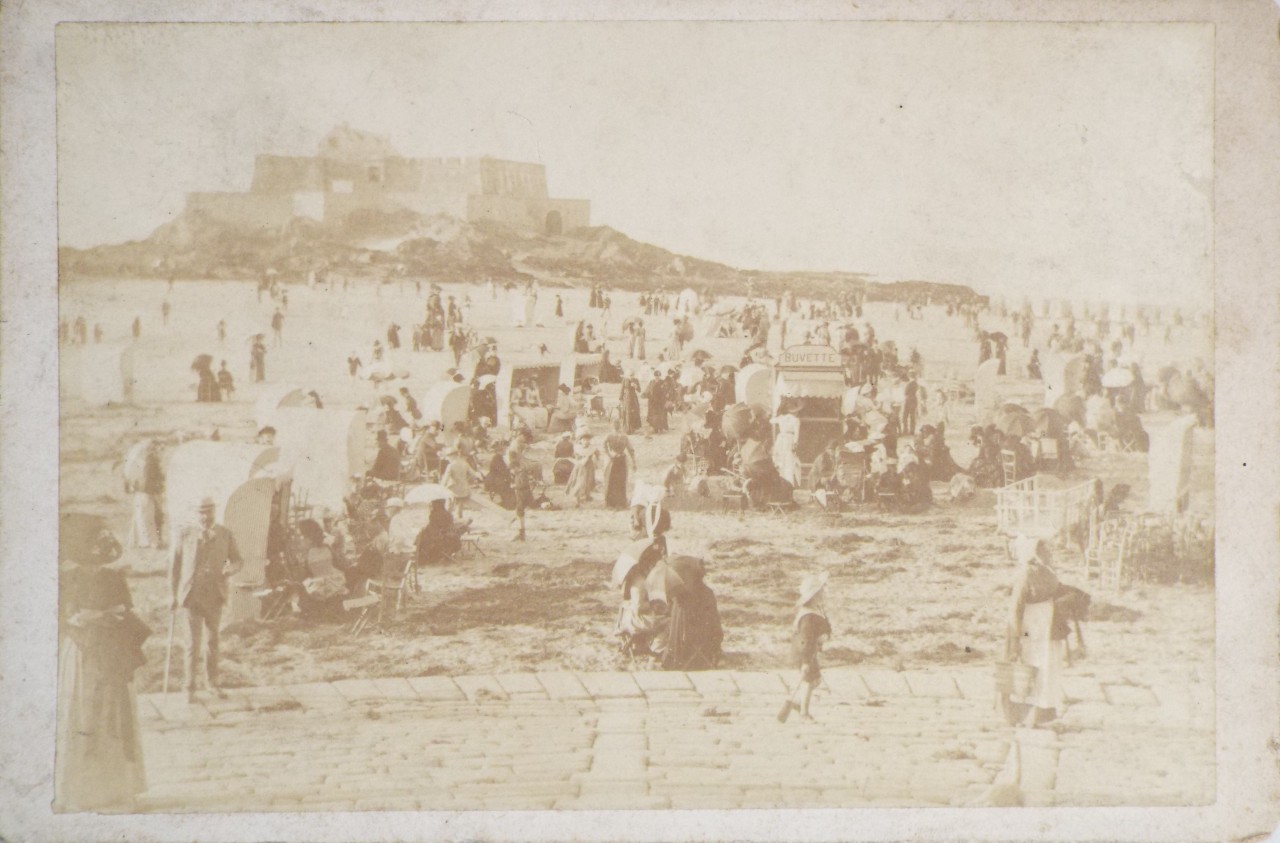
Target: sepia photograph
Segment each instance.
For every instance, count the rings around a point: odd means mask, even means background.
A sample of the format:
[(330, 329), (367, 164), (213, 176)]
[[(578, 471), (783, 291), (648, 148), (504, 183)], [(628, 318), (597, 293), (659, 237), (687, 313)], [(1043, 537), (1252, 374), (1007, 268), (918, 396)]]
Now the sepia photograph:
[(1220, 797), (1218, 518), (1216, 222), (1218, 32), (1211, 21), (730, 20), (269, 22), (61, 21), (52, 35), (56, 156), (56, 429), (56, 639), (52, 814), (177, 815), (306, 812), (642, 812), (825, 809), (1211, 808)]

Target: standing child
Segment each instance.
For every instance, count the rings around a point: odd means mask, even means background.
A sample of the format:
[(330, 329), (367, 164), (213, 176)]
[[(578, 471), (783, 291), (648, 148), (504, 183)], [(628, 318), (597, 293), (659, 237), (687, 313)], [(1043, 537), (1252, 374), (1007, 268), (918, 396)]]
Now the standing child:
[[(814, 720), (809, 711), (812, 693), (822, 679), (817, 658), (822, 639), (830, 635), (832, 630), (826, 615), (823, 597), (827, 578), (826, 571), (807, 574), (801, 584), (796, 616), (793, 623), (792, 638), (792, 656), (799, 669), (797, 685), (778, 713), (778, 722), (785, 722), (791, 711), (798, 709), (805, 720)], [(796, 698), (801, 697), (801, 702), (797, 705)]]

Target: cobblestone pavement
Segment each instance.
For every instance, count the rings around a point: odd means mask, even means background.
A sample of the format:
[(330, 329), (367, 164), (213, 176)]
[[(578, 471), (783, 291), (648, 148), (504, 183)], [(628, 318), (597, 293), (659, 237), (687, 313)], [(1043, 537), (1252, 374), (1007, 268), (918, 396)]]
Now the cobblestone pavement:
[(989, 667), (924, 672), (828, 668), (812, 708), (819, 722), (776, 721), (790, 676), (771, 672), (637, 673), (555, 673), (361, 680), (233, 690), (225, 701), (206, 693), (192, 706), (179, 693), (138, 698), (150, 788), (137, 807), (140, 811), (586, 809), (992, 805), (1191, 805), (1214, 801), (1213, 685), (1196, 676), (1136, 676), (1127, 671), (1066, 679), (1071, 705), (1052, 729), (1009, 729), (994, 712)]

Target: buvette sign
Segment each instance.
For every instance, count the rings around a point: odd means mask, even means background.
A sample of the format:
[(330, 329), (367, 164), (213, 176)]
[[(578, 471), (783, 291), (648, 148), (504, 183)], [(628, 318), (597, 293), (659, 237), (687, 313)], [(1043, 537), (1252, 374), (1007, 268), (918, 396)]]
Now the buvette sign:
[(777, 364), (777, 368), (791, 370), (841, 370), (841, 359), (839, 353), (831, 346), (810, 344), (793, 346), (782, 351)]

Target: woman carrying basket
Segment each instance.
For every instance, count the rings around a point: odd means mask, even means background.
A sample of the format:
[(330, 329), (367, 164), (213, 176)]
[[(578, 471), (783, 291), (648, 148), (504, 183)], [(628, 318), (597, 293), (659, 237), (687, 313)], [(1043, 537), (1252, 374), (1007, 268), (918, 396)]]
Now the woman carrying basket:
[(1054, 634), (1054, 599), (1059, 591), (1058, 577), (1051, 566), (1050, 551), (1046, 542), (1020, 536), (1013, 542), (1018, 571), (1012, 589), (1006, 644), (1006, 657), (1009, 661), (1034, 669), (1034, 678), (1016, 669), (1000, 691), (1007, 718), (1012, 719), (1013, 709), (1010, 703), (1020, 703), (1028, 708), (1022, 724), (1029, 727), (1055, 718), (1062, 696), (1060, 680), (1065, 660), (1067, 640)]

